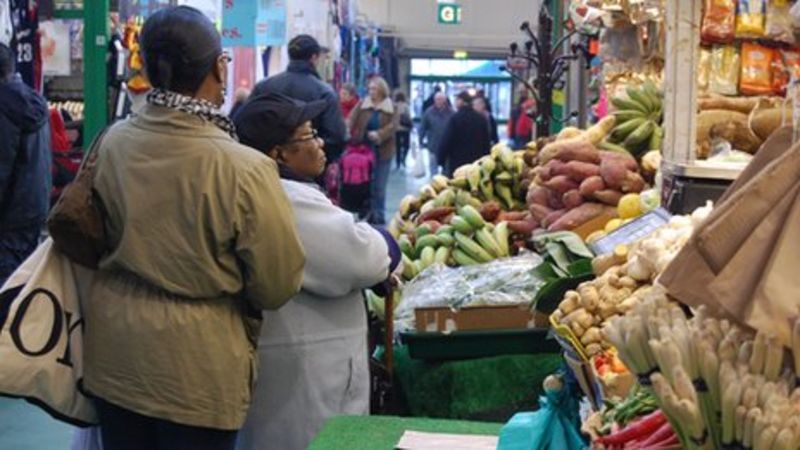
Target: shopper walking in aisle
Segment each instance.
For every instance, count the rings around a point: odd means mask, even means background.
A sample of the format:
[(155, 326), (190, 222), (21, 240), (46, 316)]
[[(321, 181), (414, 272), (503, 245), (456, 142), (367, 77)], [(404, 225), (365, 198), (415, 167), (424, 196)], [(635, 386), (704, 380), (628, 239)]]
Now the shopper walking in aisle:
[(533, 138), (534, 124), (533, 120), (530, 115), (534, 112), (536, 104), (534, 99), (530, 98), (526, 87), (522, 86), (519, 92), (519, 101), (516, 107), (512, 109), (511, 117), (508, 123), (508, 136), (511, 141), (514, 148), (524, 148), (527, 143)]
[(438, 92), (434, 98), (434, 104), (426, 110), (420, 122), (419, 131), (419, 141), (421, 146), (427, 140), (426, 146), (429, 154), (429, 163), (431, 176), (438, 174), (439, 170), (438, 154), (442, 136), (447, 125), (454, 112), (447, 102), (447, 98), (444, 93)]
[(222, 53), (221, 39), (213, 23), (195, 8), (181, 6), (162, 9), (149, 17), (142, 28), (141, 43), (147, 76), (154, 88), (138, 115), (112, 126), (100, 142), (93, 185), (104, 208), (109, 251), (102, 260), (83, 310), (86, 323), (84, 342), (84, 386), (97, 400), (104, 450), (234, 449), (237, 430), (243, 425), (250, 402), (257, 361), (256, 347), (262, 309), (277, 309), (300, 290), (304, 258), (287, 197), (281, 187), (275, 161), (236, 142), (233, 124), (222, 111), (229, 58)]
[(486, 119), (490, 137), (490, 143), (493, 145), (499, 142), (499, 139), (497, 123), (493, 115), (488, 107), (488, 100), (480, 96), (473, 99), (473, 108)]
[(360, 100), (355, 86), (351, 83), (344, 83), (339, 91), (339, 98), (340, 106), (344, 119), (347, 120), (355, 107)]
[(317, 66), (321, 61), (323, 49), (317, 41), (311, 36), (303, 34), (295, 37), (289, 42), (288, 49), (290, 61), (286, 71), (262, 81), (255, 86), (251, 98), (268, 93), (277, 93), (308, 102), (322, 99), (326, 105), (325, 111), (314, 121), (314, 126), (325, 143), (326, 156), (329, 163), (337, 160), (343, 151), (346, 140), (346, 128), (345, 123), (337, 96), (333, 88), (322, 80), (317, 70)]
[(300, 236), (307, 255), (302, 291), (280, 310), (264, 313), (264, 324), (259, 341), (259, 378), (247, 420), (239, 439), (240, 450), (280, 449), (285, 450), (305, 450), (327, 419), (337, 415), (365, 415), (369, 413), (369, 380), (366, 313), (362, 291), (386, 280), (390, 272), (399, 264), (400, 252), (393, 238), (363, 222), (357, 222), (350, 213), (333, 205), (313, 182), (325, 167), (323, 143), (316, 135), (311, 121), (326, 108), (323, 102), (304, 103), (277, 94), (255, 98), (244, 107), (236, 122), (241, 142), (262, 151), (278, 162), (283, 186), (292, 204)]
[(398, 120), (398, 126), (396, 134), (397, 151), (396, 152), (398, 170), (404, 167), (410, 146), (410, 131), (413, 127), (413, 122), (411, 118), (409, 105), (403, 92), (398, 90), (394, 96), (394, 103)]
[(48, 108), (45, 100), (28, 86), (16, 75), (14, 54), (8, 46), (0, 43), (0, 287), (13, 272), (36, 248), (49, 208), (50, 195), (51, 145)]
[(465, 91), (457, 96), (456, 103), (458, 110), (449, 121), (443, 134), (438, 152), (438, 160), (440, 165), (444, 167), (446, 175), (451, 177), (455, 169), (462, 165), (474, 162), (484, 155), (489, 154), (491, 145), (488, 125), (485, 117), (473, 109), (471, 95)]
[(365, 143), (371, 146), (375, 152), (377, 159), (377, 163), (374, 171), (370, 196), (371, 204), (370, 222), (379, 225), (385, 224), (385, 198), (392, 160), (396, 150), (396, 141), (395, 132), (397, 128), (397, 118), (387, 82), (382, 77), (373, 77), (368, 83), (368, 96), (360, 101), (350, 117), (351, 138), (355, 144)]

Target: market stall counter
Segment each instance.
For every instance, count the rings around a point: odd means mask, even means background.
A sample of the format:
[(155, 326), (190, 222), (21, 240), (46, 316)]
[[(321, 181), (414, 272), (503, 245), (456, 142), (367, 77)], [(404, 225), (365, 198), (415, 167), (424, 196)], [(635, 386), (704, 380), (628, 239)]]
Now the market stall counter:
[(384, 416), (340, 416), (329, 420), (309, 448), (309, 450), (391, 450), (395, 448), (405, 431), (410, 430), (423, 432), (498, 436), (502, 423), (477, 422)]

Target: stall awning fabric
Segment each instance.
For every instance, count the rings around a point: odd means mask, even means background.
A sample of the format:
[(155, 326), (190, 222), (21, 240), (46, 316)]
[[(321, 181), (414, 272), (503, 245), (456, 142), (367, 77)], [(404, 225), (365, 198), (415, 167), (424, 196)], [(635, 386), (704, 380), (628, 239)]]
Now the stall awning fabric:
[(784, 127), (775, 132), (764, 144), (746, 169), (724, 194), (707, 220), (700, 226), (659, 279), (673, 298), (692, 307), (707, 306), (712, 314), (724, 316), (753, 328), (777, 335), (786, 346), (791, 343), (792, 327), (800, 312), (800, 144), (792, 144), (792, 127)]

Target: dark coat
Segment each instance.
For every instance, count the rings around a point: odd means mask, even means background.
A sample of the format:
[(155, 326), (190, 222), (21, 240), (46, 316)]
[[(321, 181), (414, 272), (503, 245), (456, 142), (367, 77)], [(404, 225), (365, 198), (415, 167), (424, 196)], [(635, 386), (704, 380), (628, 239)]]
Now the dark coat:
[(440, 144), (438, 156), (439, 164), (445, 168), (445, 174), (451, 176), (454, 170), (462, 165), (471, 163), (490, 153), (491, 144), (487, 119), (477, 112), (470, 106), (465, 106), (458, 110), (449, 121), (446, 127)]
[(328, 161), (334, 161), (340, 156), (344, 148), (347, 133), (344, 119), (340, 109), (338, 97), (331, 86), (322, 81), (312, 64), (307, 61), (292, 60), (289, 64), (286, 71), (258, 83), (251, 94), (251, 98), (262, 94), (275, 92), (307, 102), (319, 100), (324, 100), (328, 103), (325, 111), (314, 121), (313, 125), (317, 130), (320, 136), (325, 142), (325, 151)]
[(16, 79), (8, 82), (0, 82), (0, 232), (41, 227), (45, 221), (49, 206), (51, 183), (51, 145), (48, 108), (45, 100), (20, 80)]

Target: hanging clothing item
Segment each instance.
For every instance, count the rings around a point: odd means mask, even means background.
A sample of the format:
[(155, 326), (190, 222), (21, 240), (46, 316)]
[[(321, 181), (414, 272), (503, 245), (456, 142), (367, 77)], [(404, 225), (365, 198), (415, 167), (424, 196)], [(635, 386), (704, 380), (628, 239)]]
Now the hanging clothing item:
[(10, 0), (13, 35), (11, 48), (16, 52), (16, 68), (24, 82), (41, 94), (42, 88), (42, 61), (40, 47), (40, 39), (38, 31), (38, 0)]
[(0, 1), (0, 44), (10, 46), (13, 38), (13, 28), (11, 18), (10, 3), (7, 1)]

